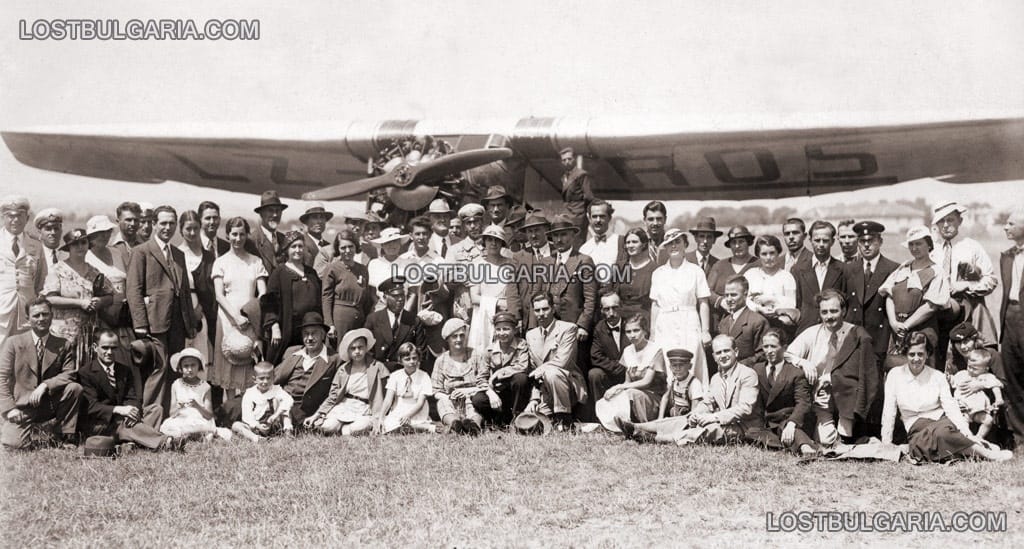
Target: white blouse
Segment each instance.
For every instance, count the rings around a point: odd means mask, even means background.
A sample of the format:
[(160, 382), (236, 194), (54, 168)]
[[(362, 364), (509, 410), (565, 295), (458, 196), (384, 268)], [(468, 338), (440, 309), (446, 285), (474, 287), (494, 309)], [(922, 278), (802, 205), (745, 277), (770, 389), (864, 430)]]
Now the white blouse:
[(917, 419), (922, 418), (938, 420), (945, 414), (963, 435), (971, 436), (968, 423), (952, 395), (945, 374), (927, 366), (915, 377), (911, 372), (909, 366), (902, 366), (893, 369), (888, 373), (885, 384), (885, 397), (882, 418), (882, 442), (892, 443), (895, 420), (897, 409), (908, 433)]

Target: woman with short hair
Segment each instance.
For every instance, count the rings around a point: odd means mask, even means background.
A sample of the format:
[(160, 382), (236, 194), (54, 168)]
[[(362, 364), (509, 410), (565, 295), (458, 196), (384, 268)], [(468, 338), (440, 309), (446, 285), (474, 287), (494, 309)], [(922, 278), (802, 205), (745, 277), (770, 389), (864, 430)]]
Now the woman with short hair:
[(322, 277), (322, 310), (324, 319), (329, 328), (328, 335), (329, 340), (334, 340), (354, 328), (363, 326), (368, 315), (373, 312), (376, 301), (376, 288), (370, 285), (367, 267), (355, 260), (356, 254), (360, 253), (361, 246), (358, 235), (349, 228), (338, 232), (333, 242), (334, 259), (329, 263)]
[(666, 376), (665, 363), (661, 347), (656, 343), (648, 339), (649, 331), (647, 316), (642, 312), (623, 319), (624, 333), (630, 344), (622, 352), (619, 362), (625, 369), (625, 379), (623, 383), (614, 385), (606, 390), (601, 400), (597, 401), (598, 416), (604, 425), (614, 425), (614, 417), (606, 417), (607, 414), (628, 412), (628, 417), (620, 418), (628, 421), (641, 423), (658, 419), (661, 400), (666, 390)]
[(769, 325), (780, 330), (787, 339), (782, 343), (787, 344), (793, 340), (800, 312), (796, 307), (796, 279), (784, 269), (783, 246), (780, 240), (771, 234), (759, 238), (755, 245), (755, 253), (760, 261), (760, 265), (752, 268), (744, 274), (749, 283), (747, 306), (753, 311), (759, 313), (769, 321)]
[(651, 292), (652, 306), (651, 315), (652, 339), (662, 350), (685, 349), (693, 354), (693, 375), (706, 385), (709, 378), (704, 346), (711, 341), (710, 312), (708, 302), (710, 292), (704, 272), (695, 264), (685, 260), (685, 252), (688, 245), (688, 236), (680, 229), (674, 228), (666, 231), (661, 247), (669, 251), (668, 261), (656, 269), (652, 275)]
[(91, 347), (99, 308), (111, 302), (113, 289), (98, 270), (86, 262), (86, 255), (89, 249), (86, 231), (82, 229), (74, 229), (63, 236), (64, 244), (58, 249), (68, 253), (68, 257), (60, 261), (48, 271), (42, 292), (53, 309), (51, 332), (73, 343), (76, 350), (76, 364), (84, 366), (91, 358)]
[(270, 332), (270, 341), (266, 360), (277, 365), (282, 360), (284, 351), (291, 346), (302, 344), (302, 319), (307, 312), (322, 312), (322, 290), (321, 281), (315, 270), (304, 262), (305, 256), (305, 235), (299, 231), (289, 231), (285, 236), (283, 243), (287, 260), (276, 267), (267, 280), (267, 291), (262, 302), (263, 322), (264, 330)]
[(635, 228), (626, 232), (624, 239), (624, 246), (627, 258), (619, 267), (624, 274), (617, 287), (617, 292), (620, 298), (620, 315), (624, 318), (642, 312), (650, 316), (651, 308), (651, 286), (652, 276), (658, 265), (650, 258), (650, 239), (645, 230), (641, 228)]

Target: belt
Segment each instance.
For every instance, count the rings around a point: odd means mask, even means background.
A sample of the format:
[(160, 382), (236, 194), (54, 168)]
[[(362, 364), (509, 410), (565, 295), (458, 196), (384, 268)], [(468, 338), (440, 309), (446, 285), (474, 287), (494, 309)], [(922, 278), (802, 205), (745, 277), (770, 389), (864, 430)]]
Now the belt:
[(366, 404), (369, 404), (369, 399), (356, 396), (350, 393), (347, 393), (344, 398), (351, 398), (357, 400)]

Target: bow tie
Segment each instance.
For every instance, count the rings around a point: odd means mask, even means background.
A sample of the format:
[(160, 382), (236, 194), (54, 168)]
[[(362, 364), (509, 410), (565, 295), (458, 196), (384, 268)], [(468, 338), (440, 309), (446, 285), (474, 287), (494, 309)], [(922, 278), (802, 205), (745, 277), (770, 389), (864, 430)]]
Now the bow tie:
[(607, 233), (603, 235), (596, 235), (595, 234), (594, 239), (596, 243), (601, 243), (606, 242), (608, 238), (608, 237)]

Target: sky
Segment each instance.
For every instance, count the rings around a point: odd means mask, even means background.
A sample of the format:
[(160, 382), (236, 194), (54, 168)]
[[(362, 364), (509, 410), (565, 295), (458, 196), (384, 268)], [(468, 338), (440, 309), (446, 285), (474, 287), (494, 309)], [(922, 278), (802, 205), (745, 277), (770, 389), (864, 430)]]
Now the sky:
[[(778, 119), (886, 121), (1024, 116), (1024, 3), (1016, 1), (966, 2), (799, 2), (537, 1), (515, 2), (241, 2), (41, 2), (4, 0), (0, 14), (0, 128), (119, 126), (145, 135), (147, 128), (206, 126), (244, 132), (254, 122), (301, 132), (304, 127), (330, 128), (339, 121), (414, 118), (470, 120), (530, 116), (724, 116), (749, 120), (753, 129)], [(18, 39), (18, 21), (55, 18), (176, 19), (240, 18), (260, 20), (261, 40), (245, 42), (180, 41), (176, 42), (33, 41)], [(32, 198), (96, 201), (110, 193), (174, 201), (195, 190), (179, 184), (144, 186), (47, 173), (20, 165), (0, 146), (0, 189), (21, 188)], [(985, 189), (994, 198), (1020, 181)], [(221, 201), (242, 203), (246, 198), (213, 193)], [(816, 199), (798, 199), (796, 206), (817, 205)]]

